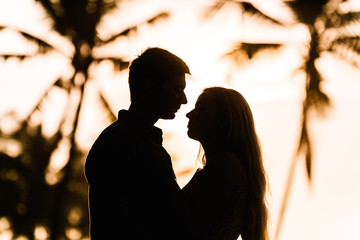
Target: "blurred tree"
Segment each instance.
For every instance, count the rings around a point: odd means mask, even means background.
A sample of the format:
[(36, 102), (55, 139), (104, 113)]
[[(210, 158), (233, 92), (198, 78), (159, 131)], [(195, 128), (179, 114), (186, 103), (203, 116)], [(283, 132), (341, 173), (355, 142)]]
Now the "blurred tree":
[[(311, 142), (308, 131), (309, 111), (314, 108), (321, 113), (330, 103), (330, 99), (321, 87), (322, 77), (316, 66), (316, 62), (322, 52), (329, 52), (340, 56), (354, 65), (359, 66), (360, 42), (359, 30), (360, 28), (360, 12), (353, 11), (348, 6), (351, 1), (341, 0), (300, 0), (284, 1), (284, 3), (296, 16), (296, 21), (290, 24), (279, 20), (275, 17), (270, 16), (259, 9), (251, 1), (223, 0), (219, 0), (206, 11), (206, 16), (209, 17), (224, 7), (225, 4), (233, 4), (241, 9), (243, 16), (254, 17), (262, 24), (267, 24), (285, 27), (292, 26), (296, 24), (302, 24), (306, 26), (310, 35), (310, 41), (308, 42), (306, 54), (303, 58), (303, 63), (299, 68), (306, 73), (305, 90), (305, 97), (303, 101), (302, 112), (302, 124), (300, 137), (297, 149), (297, 155), (301, 153), (305, 153), (305, 164), (308, 180), (311, 181), (312, 175), (312, 157)], [(224, 55), (231, 58), (234, 62), (243, 64), (253, 59), (256, 54), (262, 51), (276, 50), (287, 44), (283, 42), (248, 42), (238, 41), (234, 49)], [(279, 220), (275, 234), (275, 240), (278, 237), (285, 211), (295, 171), (297, 156), (292, 160), (279, 216)]]
[[(6, 114), (0, 120), (0, 218), (5, 217), (10, 221), (12, 230), (14, 234), (13, 239), (20, 236), (30, 239), (34, 239), (34, 235), (40, 235), (48, 239), (78, 239), (88, 236), (87, 187), (83, 173), (84, 153), (79, 149), (76, 139), (76, 135), (82, 108), (85, 87), (91, 77), (90, 67), (106, 60), (113, 62), (118, 72), (128, 68), (129, 62), (125, 60), (125, 56), (114, 55), (98, 58), (93, 54), (94, 50), (136, 32), (140, 25), (154, 24), (159, 20), (168, 18), (169, 13), (165, 11), (160, 11), (152, 17), (111, 36), (106, 39), (102, 39), (99, 33), (99, 24), (103, 17), (122, 7), (130, 2), (111, 0), (36, 0), (37, 4), (42, 7), (53, 24), (52, 30), (71, 43), (74, 52), (69, 57), (73, 70), (70, 79), (66, 74), (55, 79), (50, 86), (43, 94), (25, 119), (17, 119), (13, 113)], [(66, 106), (56, 132), (50, 138), (43, 135), (43, 112), (46, 104), (51, 104), (49, 97), (54, 90), (63, 92), (66, 96)], [(0, 31), (7, 29), (18, 32), (27, 40), (36, 43), (38, 50), (34, 55), (18, 54), (0, 54), (3, 59), (16, 58), (22, 60), (53, 51), (62, 52), (46, 40), (31, 32), (3, 25)], [(98, 89), (99, 98), (109, 121), (116, 119), (103, 93)], [(62, 167), (55, 168), (52, 163), (57, 160), (63, 163)]]

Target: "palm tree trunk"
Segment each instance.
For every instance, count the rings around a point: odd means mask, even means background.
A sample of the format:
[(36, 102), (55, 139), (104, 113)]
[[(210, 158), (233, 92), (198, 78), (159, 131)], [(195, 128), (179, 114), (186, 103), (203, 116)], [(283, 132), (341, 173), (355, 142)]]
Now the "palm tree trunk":
[(287, 178), (285, 189), (283, 195), (282, 202), (279, 214), (278, 221), (277, 225), (276, 226), (274, 238), (276, 240), (279, 238), (280, 230), (281, 232), (282, 225), (286, 210), (292, 186), (296, 168), (298, 157), (299, 157), (297, 152), (292, 159)]
[(65, 215), (66, 211), (66, 198), (68, 190), (68, 186), (72, 172), (72, 167), (73, 163), (76, 158), (77, 147), (76, 145), (75, 138), (77, 130), (78, 123), (83, 100), (85, 83), (78, 87), (80, 88), (80, 97), (76, 111), (76, 114), (74, 118), (73, 129), (69, 137), (71, 146), (69, 153), (69, 159), (67, 163), (62, 170), (63, 174), (63, 177), (57, 189), (58, 193), (55, 215), (53, 218), (53, 224), (51, 232), (51, 239), (57, 239), (63, 235), (63, 231), (65, 228), (65, 221), (67, 216)]
[(287, 206), (292, 186), (298, 159), (301, 153), (305, 153), (305, 166), (309, 182), (312, 180), (312, 159), (311, 144), (308, 129), (308, 125), (309, 111), (312, 107), (316, 107), (316, 109), (321, 111), (323, 107), (329, 104), (329, 100), (326, 94), (322, 92), (320, 84), (321, 85), (322, 78), (315, 65), (316, 60), (319, 58), (319, 38), (318, 33), (312, 26), (308, 26), (311, 33), (311, 40), (308, 55), (305, 63), (304, 64), (304, 69), (306, 72), (306, 77), (305, 98), (303, 102), (302, 117), (302, 123), (300, 139), (294, 156), (291, 163), (287, 179), (280, 210), (278, 222), (276, 227), (274, 239), (278, 239), (279, 237)]
[[(59, 184), (58, 189), (58, 196), (56, 205), (56, 209), (54, 213), (53, 222), (51, 229), (51, 239), (55, 240), (62, 236), (63, 236), (67, 218), (66, 213), (68, 189), (69, 184), (72, 174), (72, 170), (73, 164), (77, 157), (77, 153), (76, 134), (84, 96), (84, 89), (87, 81), (88, 75), (88, 70), (91, 60), (90, 61), (91, 55), (85, 58), (80, 54), (80, 50), (76, 48), (76, 52), (73, 59), (73, 65), (75, 69), (75, 73), (72, 79), (72, 84), (73, 88), (77, 88), (80, 93), (74, 117), (72, 131), (68, 137), (71, 145), (69, 153), (69, 159), (67, 163), (63, 169), (63, 176), (62, 180)], [(76, 78), (82, 74), (84, 77), (84, 81), (80, 82), (76, 82)], [(74, 46), (81, 46), (78, 44), (74, 44)]]

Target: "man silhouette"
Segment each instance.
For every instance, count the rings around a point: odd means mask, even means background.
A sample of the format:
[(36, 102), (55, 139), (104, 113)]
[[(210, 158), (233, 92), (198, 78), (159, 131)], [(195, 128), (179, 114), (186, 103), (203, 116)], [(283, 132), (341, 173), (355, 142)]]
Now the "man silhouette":
[(180, 106), (187, 103), (184, 91), (186, 85), (185, 74), (189, 74), (189, 69), (185, 62), (173, 54), (161, 48), (149, 48), (131, 63), (129, 70), (129, 81), (131, 100), (131, 104), (128, 110), (121, 110), (116, 121), (109, 126), (102, 132), (93, 145), (86, 159), (85, 172), (89, 187), (90, 235), (92, 240), (107, 239), (147, 239), (165, 240), (176, 239), (189, 239), (189, 228), (181, 195), (181, 191), (176, 181), (170, 157), (162, 145), (162, 131), (153, 125), (160, 119), (173, 119)]

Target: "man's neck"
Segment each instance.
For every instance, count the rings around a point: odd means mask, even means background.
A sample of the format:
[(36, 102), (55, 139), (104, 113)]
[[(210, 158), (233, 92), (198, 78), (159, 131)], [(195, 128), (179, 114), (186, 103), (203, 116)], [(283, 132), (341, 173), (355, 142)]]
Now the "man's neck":
[(152, 107), (145, 103), (139, 102), (135, 102), (137, 103), (132, 102), (128, 110), (128, 111), (131, 115), (135, 117), (142, 123), (144, 127), (149, 128), (151, 128), (157, 122), (159, 118), (156, 116), (155, 115), (153, 110)]

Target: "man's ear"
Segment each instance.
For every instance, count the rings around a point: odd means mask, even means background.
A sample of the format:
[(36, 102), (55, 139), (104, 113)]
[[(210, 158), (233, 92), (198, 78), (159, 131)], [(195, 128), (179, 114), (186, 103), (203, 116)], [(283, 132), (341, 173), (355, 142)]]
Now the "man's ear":
[(155, 96), (153, 95), (157, 96), (159, 91), (159, 87), (160, 88), (157, 82), (152, 78), (147, 78), (146, 81), (145, 85), (146, 87), (146, 92), (148, 96)]

